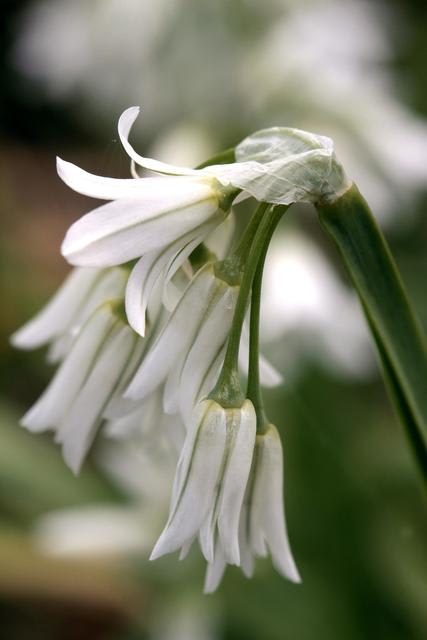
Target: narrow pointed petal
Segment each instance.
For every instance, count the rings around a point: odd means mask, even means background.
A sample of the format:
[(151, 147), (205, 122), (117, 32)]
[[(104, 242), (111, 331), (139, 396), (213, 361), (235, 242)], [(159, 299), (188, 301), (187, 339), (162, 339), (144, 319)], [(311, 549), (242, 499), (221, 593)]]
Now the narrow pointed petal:
[(225, 259), (229, 253), (232, 245), (236, 227), (236, 220), (233, 210), (227, 217), (206, 239), (205, 243), (209, 250), (213, 252), (219, 260)]
[(170, 281), (197, 245), (202, 241), (205, 236), (218, 222), (221, 216), (215, 215), (212, 219), (197, 227), (178, 239), (170, 245), (144, 255), (134, 267), (129, 278), (126, 290), (126, 313), (130, 324), (135, 331), (141, 335), (145, 335), (147, 309), (155, 286), (160, 281), (163, 302), (168, 309), (172, 310), (174, 305), (168, 300), (167, 287)]
[(170, 288), (175, 289), (172, 280), (177, 272), (186, 261), (195, 248), (204, 240), (206, 236), (219, 222), (223, 217), (219, 209), (214, 217), (193, 230), (184, 237), (179, 240), (179, 244), (175, 243), (174, 251), (171, 256), (165, 270), (163, 285), (163, 294), (162, 299), (163, 303), (168, 310), (172, 311), (176, 305), (175, 298), (170, 292)]
[(150, 252), (144, 255), (137, 263), (133, 269), (127, 283), (125, 301), (126, 313), (130, 326), (141, 336), (145, 336), (146, 326), (146, 313), (149, 301), (155, 285), (171, 254), (171, 248), (168, 247), (163, 249)]
[(167, 415), (172, 415), (179, 412), (180, 404), (181, 377), (187, 354), (184, 353), (170, 370), (165, 382), (163, 393), (163, 409)]
[(259, 360), (260, 380), (261, 384), (267, 388), (273, 388), (278, 386), (282, 384), (284, 380), (282, 375), (269, 361), (262, 353), (260, 353)]
[(182, 176), (185, 175), (198, 175), (198, 171), (182, 167), (172, 165), (152, 159), (140, 156), (133, 148), (128, 140), (131, 129), (140, 112), (140, 108), (136, 106), (126, 109), (119, 118), (118, 127), (119, 136), (125, 150), (135, 163), (151, 171), (165, 174)]
[(92, 367), (98, 352), (108, 333), (116, 321), (109, 305), (105, 305), (94, 313), (83, 329), (68, 356), (61, 365), (48, 387), (39, 399), (21, 420), (21, 424), (32, 431), (42, 431), (46, 429), (57, 427), (77, 395)]
[(73, 269), (57, 292), (44, 308), (32, 319), (20, 329), (12, 335), (11, 342), (15, 347), (26, 349), (37, 348), (56, 338), (65, 332), (101, 274), (100, 269), (84, 268)]
[[(286, 528), (283, 495), (283, 454), (280, 438), (274, 426), (270, 425), (263, 439), (263, 444), (260, 449), (259, 456), (259, 467), (257, 473), (259, 477), (258, 493), (263, 493), (264, 498), (259, 505), (266, 541), (271, 553), (273, 564), (279, 572), (293, 582), (300, 583), (301, 579), (291, 551)], [(258, 495), (256, 500), (261, 501), (262, 497)]]
[(128, 273), (127, 269), (117, 267), (109, 269), (102, 270), (100, 275), (84, 301), (74, 319), (71, 319), (66, 333), (58, 338), (51, 346), (48, 353), (48, 361), (51, 363), (56, 363), (61, 361), (69, 351), (79, 332), (84, 324), (97, 307), (106, 302), (117, 299), (122, 298), (124, 294)]
[(232, 287), (221, 282), (221, 293), (211, 311), (201, 326), (186, 359), (181, 375), (179, 395), (181, 414), (185, 422), (190, 416), (196, 401), (202, 382), (211, 366), (221, 350), (228, 337), (239, 291), (239, 286)]
[(179, 557), (179, 561), (181, 561), (185, 559), (188, 555), (191, 549), (192, 545), (194, 541), (194, 538), (188, 542), (184, 545), (182, 547), (180, 551)]
[(165, 554), (173, 552), (189, 541), (196, 534), (209, 511), (213, 502), (222, 462), (226, 439), (226, 428), (224, 411), (218, 409), (208, 412), (197, 430), (197, 435), (186, 472), (182, 475), (180, 485), (178, 489), (175, 509), (171, 513), (167, 524), (153, 550), (150, 559), (155, 559)]
[(112, 200), (133, 197), (154, 191), (157, 187), (155, 178), (132, 178), (120, 179), (103, 177), (92, 174), (82, 169), (77, 166), (58, 157), (57, 160), (57, 172), (59, 176), (65, 184), (78, 193), (91, 197), (106, 200)]
[(209, 563), (207, 567), (205, 578), (204, 589), (204, 593), (207, 594), (213, 593), (218, 587), (223, 577), (225, 570), (226, 566), (226, 562), (225, 557), (221, 549), (221, 545), (217, 543), (215, 551), (215, 558), (213, 563)]
[(204, 557), (208, 563), (213, 563), (214, 561), (215, 538), (216, 528), (216, 504), (214, 504), (199, 530), (199, 540), (200, 548)]
[(239, 410), (227, 410), (227, 428), (231, 441), (229, 445), (231, 449), (229, 453), (223, 478), (219, 505), (218, 530), (222, 548), (226, 559), (229, 564), (240, 565), (239, 538), (239, 524), (241, 511), (250, 472), (254, 449), (256, 430), (256, 416), (254, 408), (250, 401), (246, 400)]
[(239, 525), (239, 537), (240, 565), (244, 575), (248, 578), (252, 578), (254, 571), (254, 558), (249, 542), (249, 521), (248, 502), (248, 498), (251, 492), (251, 488), (250, 485), (251, 479), (249, 479), (244, 501), (242, 506)]
[(146, 355), (139, 369), (136, 373), (130, 385), (126, 391), (125, 396), (131, 398), (142, 398), (146, 396), (165, 380), (169, 372), (181, 355), (188, 350), (201, 323), (210, 306), (218, 288), (218, 282), (213, 273), (211, 265), (207, 265), (197, 273), (185, 291), (180, 301), (155, 342)]
[(226, 343), (220, 350), (211, 365), (209, 369), (200, 381), (200, 385), (197, 390), (197, 394), (195, 397), (195, 404), (204, 400), (213, 389), (218, 379), (224, 360), (226, 348)]
[(156, 190), (146, 198), (142, 195), (113, 201), (100, 206), (78, 220), (69, 228), (61, 248), (62, 253), (69, 262), (76, 265), (105, 267), (121, 264), (139, 257), (148, 252), (167, 246), (178, 238), (207, 220), (215, 213), (218, 207), (218, 199), (210, 185), (192, 179), (180, 178), (158, 178)]
[(135, 342), (135, 334), (130, 328), (119, 322), (99, 355), (95, 364), (85, 384), (78, 395), (57, 434), (57, 441), (63, 444), (63, 454), (66, 464), (77, 474), (86, 455), (93, 441), (106, 403), (128, 359)]
[(126, 415), (134, 411), (141, 406), (141, 401), (135, 401), (123, 398), (123, 394), (134, 374), (141, 362), (146, 348), (146, 344), (147, 340), (138, 338), (132, 353), (117, 385), (109, 400), (103, 414), (104, 418), (112, 420)]

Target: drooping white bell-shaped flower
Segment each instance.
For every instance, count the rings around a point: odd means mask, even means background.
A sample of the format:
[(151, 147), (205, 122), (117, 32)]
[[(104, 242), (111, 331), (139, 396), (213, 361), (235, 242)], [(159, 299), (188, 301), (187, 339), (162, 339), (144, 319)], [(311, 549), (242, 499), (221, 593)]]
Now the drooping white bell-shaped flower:
[(48, 361), (54, 363), (59, 362), (69, 350), (81, 328), (94, 310), (103, 303), (109, 300), (123, 297), (129, 272), (126, 268), (117, 267), (109, 269), (103, 269), (80, 267), (72, 270), (58, 290), (41, 311), (11, 336), (11, 341), (14, 346), (23, 349), (33, 349), (49, 344)]
[[(281, 575), (298, 584), (301, 579), (293, 557), (287, 533), (284, 510), (283, 491), (283, 453), (280, 437), (275, 426), (270, 423), (263, 433), (256, 436), (255, 448), (250, 476), (240, 515), (239, 534), (239, 545), (242, 570), (247, 577), (252, 577), (255, 557), (263, 557), (270, 553), (274, 567)], [(214, 560), (208, 566), (205, 583), (205, 592), (210, 593), (216, 590), (221, 580), (228, 560), (220, 544), (215, 549)]]
[(56, 432), (56, 440), (62, 444), (64, 458), (73, 471), (77, 473), (101, 422), (104, 410), (121, 378), (140, 338), (123, 320), (120, 314), (116, 312), (117, 305), (114, 301), (100, 305), (92, 314), (81, 329), (69, 352), (65, 357), (48, 387), (39, 399), (21, 420), (22, 425), (35, 433), (51, 429)]
[[(208, 327), (212, 341), (216, 343), (220, 334), (223, 343), (229, 329), (238, 292), (238, 286), (229, 285), (226, 281), (216, 275), (214, 265), (206, 264), (193, 278), (154, 343), (145, 355), (139, 368), (125, 393), (126, 398), (143, 399), (165, 381), (172, 372), (178, 372), (177, 362), (182, 364), (203, 327)], [(208, 368), (210, 363), (209, 354), (200, 352), (199, 366), (203, 369), (204, 362)]]
[(256, 416), (252, 403), (246, 400), (241, 407), (225, 408), (215, 401), (209, 399), (200, 403), (194, 413), (193, 422), (188, 432), (176, 471), (168, 521), (152, 552), (151, 559), (155, 559), (163, 555), (181, 549), (184, 554), (198, 535), (203, 553), (209, 562), (213, 562), (215, 537), (218, 536), (228, 562), (240, 565), (239, 538), (239, 518), (251, 467), (256, 431)]

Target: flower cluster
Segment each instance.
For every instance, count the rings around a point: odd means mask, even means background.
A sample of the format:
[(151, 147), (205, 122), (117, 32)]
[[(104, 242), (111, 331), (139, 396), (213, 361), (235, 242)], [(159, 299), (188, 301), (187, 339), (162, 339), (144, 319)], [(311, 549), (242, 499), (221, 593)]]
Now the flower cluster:
[[(110, 201), (87, 214), (69, 228), (62, 246), (62, 253), (75, 268), (55, 296), (35, 318), (12, 336), (13, 343), (19, 348), (33, 348), (49, 344), (48, 359), (59, 366), (48, 388), (22, 419), (22, 424), (34, 433), (52, 429), (68, 464), (76, 474), (98, 433), (115, 438), (141, 438), (142, 443), (168, 442), (178, 457), (168, 520), (151, 554), (152, 559), (179, 550), (183, 558), (196, 538), (208, 563), (205, 588), (208, 593), (217, 587), (227, 564), (240, 565), (247, 576), (253, 573), (254, 558), (270, 552), (277, 571), (296, 583), (300, 580), (288, 543), (283, 506), (283, 454), (277, 430), (267, 419), (262, 404), (260, 384), (276, 385), (281, 376), (260, 356), (258, 346), (259, 305), (262, 270), (270, 239), (283, 213), (293, 201), (331, 201), (347, 189), (349, 183), (334, 155), (331, 140), (294, 129), (274, 128), (257, 132), (238, 145), (233, 154), (195, 170), (177, 167), (139, 156), (127, 139), (139, 109), (131, 107), (119, 119), (119, 136), (132, 162), (132, 179), (100, 178), (58, 158), (58, 172), (64, 182), (80, 193)], [(232, 201), (252, 196), (260, 202), (237, 245), (229, 251)], [(152, 173), (140, 178), (135, 164)], [(247, 376), (247, 391), (243, 393), (243, 375)], [(250, 307), (249, 331), (246, 326)]]

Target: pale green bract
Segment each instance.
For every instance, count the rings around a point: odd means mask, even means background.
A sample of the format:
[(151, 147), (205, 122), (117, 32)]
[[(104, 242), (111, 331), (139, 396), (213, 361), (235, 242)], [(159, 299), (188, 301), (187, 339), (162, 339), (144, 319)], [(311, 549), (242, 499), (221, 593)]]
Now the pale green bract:
[(254, 133), (243, 140), (235, 149), (236, 163), (232, 164), (208, 166), (203, 172), (213, 175), (220, 181), (230, 184), (245, 191), (258, 200), (278, 204), (290, 204), (296, 202), (333, 202), (352, 185), (335, 155), (333, 141), (329, 138), (292, 128), (280, 127), (272, 127)]

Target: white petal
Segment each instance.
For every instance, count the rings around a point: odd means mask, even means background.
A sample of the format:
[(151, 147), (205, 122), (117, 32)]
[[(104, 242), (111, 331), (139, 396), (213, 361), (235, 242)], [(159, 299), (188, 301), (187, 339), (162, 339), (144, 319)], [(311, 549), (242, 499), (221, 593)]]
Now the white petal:
[(197, 402), (204, 400), (213, 389), (219, 377), (220, 372), (224, 361), (224, 357), (226, 349), (226, 345), (220, 350), (220, 351), (203, 378), (200, 381), (200, 387), (197, 394), (196, 399)]
[(269, 478), (268, 473), (265, 473), (264, 468), (261, 464), (265, 435), (257, 435), (254, 456), (253, 460), (251, 492), (248, 499), (248, 534), (250, 547), (254, 554), (260, 557), (266, 557), (268, 553), (265, 537), (264, 524), (264, 519), (265, 515), (263, 510), (265, 500), (270, 497), (268, 484)]
[(73, 336), (69, 331), (55, 339), (51, 342), (47, 351), (46, 357), (47, 363), (54, 365), (60, 363), (69, 352), (76, 336)]
[(185, 291), (180, 301), (155, 342), (146, 355), (140, 367), (127, 390), (125, 396), (131, 398), (141, 398), (147, 395), (166, 379), (169, 372), (181, 355), (186, 352), (191, 344), (203, 318), (207, 312), (218, 289), (219, 280), (215, 278), (211, 265), (206, 265), (195, 276)]
[(135, 335), (131, 329), (119, 322), (117, 327), (109, 337), (98, 358), (88, 378), (72, 406), (57, 434), (57, 441), (63, 443), (63, 455), (66, 462), (74, 473), (78, 473), (83, 460), (92, 443), (104, 409), (110, 395), (113, 390), (128, 359), (135, 342)]
[(199, 532), (199, 544), (204, 557), (208, 563), (213, 563), (214, 559), (215, 539), (217, 515), (216, 500), (211, 509), (201, 526)]
[(100, 276), (92, 288), (84, 303), (70, 323), (65, 334), (55, 341), (48, 353), (48, 362), (55, 363), (61, 361), (69, 351), (79, 332), (84, 324), (96, 308), (102, 304), (109, 301), (118, 299), (123, 297), (127, 280), (129, 273), (127, 269), (116, 267), (109, 269), (101, 270)]
[(233, 211), (232, 210), (223, 223), (216, 228), (208, 237), (205, 242), (205, 243), (209, 250), (215, 254), (217, 258), (221, 260), (227, 257), (231, 248), (236, 228), (236, 219)]
[(268, 388), (272, 388), (283, 384), (283, 376), (269, 361), (261, 352), (259, 356), (259, 361), (260, 381), (262, 385)]
[(183, 368), (187, 355), (185, 352), (175, 363), (169, 372), (164, 386), (163, 399), (163, 409), (167, 415), (172, 415), (179, 412), (180, 400), (181, 379)]
[(221, 280), (221, 295), (216, 299), (215, 304), (201, 326), (186, 359), (181, 375), (179, 395), (181, 414), (185, 422), (189, 417), (198, 398), (199, 392), (207, 373), (221, 350), (229, 334), (230, 329), (239, 290), (238, 286), (231, 287)]
[(178, 238), (211, 218), (218, 208), (218, 199), (209, 185), (186, 178), (156, 178), (157, 188), (149, 197), (126, 198), (110, 202), (95, 209), (74, 223), (67, 232), (61, 248), (62, 253), (67, 260), (73, 264), (84, 266), (114, 266), (140, 257), (145, 253), (167, 246)]
[(161, 250), (153, 251), (146, 254), (136, 263), (127, 282), (125, 304), (126, 302), (126, 314), (130, 325), (141, 336), (145, 336), (146, 322), (146, 312), (150, 297), (157, 280), (165, 266), (170, 256), (171, 248), (167, 247)]
[(88, 268), (73, 269), (54, 296), (42, 310), (32, 319), (20, 329), (12, 335), (11, 341), (14, 346), (24, 349), (31, 349), (39, 347), (56, 338), (65, 332), (101, 274), (101, 270)]
[(176, 305), (174, 298), (170, 293), (169, 285), (173, 284), (171, 282), (175, 275), (196, 247), (202, 242), (212, 229), (216, 227), (223, 218), (221, 210), (218, 210), (216, 215), (206, 222), (193, 230), (183, 238), (179, 239), (179, 245), (175, 242), (175, 249), (169, 261), (164, 276), (163, 293), (162, 302), (168, 310), (172, 311)]
[(184, 560), (188, 555), (191, 549), (191, 547), (194, 541), (194, 538), (188, 542), (184, 545), (182, 547), (180, 551), (179, 558), (180, 561)]
[(135, 163), (149, 170), (161, 173), (180, 176), (185, 175), (198, 175), (198, 171), (182, 167), (175, 166), (152, 159), (140, 156), (133, 148), (129, 142), (128, 139), (131, 128), (139, 114), (140, 110), (139, 106), (135, 106), (127, 109), (123, 112), (119, 119), (118, 126), (118, 133), (125, 150)]
[(155, 431), (160, 439), (163, 420), (162, 405), (162, 393), (157, 389), (134, 410), (109, 422), (103, 430), (104, 434), (110, 437), (122, 439), (134, 436), (140, 436), (149, 437)]
[(250, 401), (246, 400), (240, 409), (227, 409), (227, 430), (231, 436), (230, 449), (222, 482), (219, 507), (218, 528), (221, 544), (227, 563), (240, 565), (239, 540), (239, 524), (241, 510), (249, 476), (254, 449), (256, 429), (256, 416), (254, 408)]
[(258, 454), (259, 457), (254, 492), (258, 493), (255, 499), (259, 501), (258, 507), (266, 540), (271, 553), (274, 566), (281, 574), (294, 582), (302, 582), (292, 555), (286, 529), (283, 496), (283, 454), (279, 435), (273, 425), (269, 425), (269, 429), (263, 437), (263, 442)]
[(240, 515), (239, 530), (240, 565), (243, 572), (246, 577), (250, 579), (253, 575), (254, 569), (254, 559), (252, 551), (250, 547), (249, 538), (249, 521), (248, 502), (248, 498), (251, 492), (251, 487), (250, 485), (251, 479), (250, 477), (248, 484)]
[(179, 457), (184, 445), (186, 434), (186, 429), (182, 421), (178, 415), (171, 416), (169, 415), (163, 414), (161, 421), (161, 428), (168, 442), (172, 447), (175, 454)]
[(90, 371), (97, 356), (99, 349), (116, 320), (109, 305), (106, 305), (95, 312), (83, 329), (69, 354), (60, 367), (48, 387), (39, 399), (21, 420), (21, 424), (32, 431), (39, 431), (57, 427), (84, 383)]
[(132, 412), (141, 406), (141, 401), (135, 401), (123, 398), (123, 394), (134, 374), (137, 368), (141, 363), (146, 347), (147, 340), (138, 339), (128, 362), (116, 387), (103, 413), (103, 418), (115, 419)]
[[(126, 290), (126, 313), (130, 324), (135, 331), (141, 335), (145, 335), (146, 311), (154, 288), (159, 278), (162, 277), (163, 303), (167, 302), (166, 289), (169, 282), (197, 245), (202, 241), (205, 236), (222, 218), (214, 215), (213, 218), (181, 237), (172, 244), (157, 251), (150, 252), (142, 257), (133, 269)], [(172, 310), (172, 305), (164, 304), (168, 309)]]
[(226, 565), (226, 561), (223, 552), (222, 552), (220, 544), (217, 544), (215, 551), (215, 558), (213, 563), (208, 563), (205, 579), (204, 588), (204, 593), (207, 594), (213, 593), (218, 587), (221, 581), (225, 571)]
[(215, 403), (209, 402), (205, 404), (209, 408), (197, 430), (196, 439), (192, 433), (188, 437), (194, 445), (189, 455), (184, 445), (183, 455), (184, 465), (176, 472), (180, 474), (180, 482), (176, 492), (175, 506), (171, 512), (168, 522), (153, 550), (150, 559), (155, 559), (165, 554), (170, 553), (184, 545), (196, 534), (210, 509), (214, 499), (226, 441), (225, 412)]
[(60, 178), (72, 189), (80, 194), (96, 198), (108, 200), (114, 200), (124, 198), (135, 197), (149, 193), (157, 189), (156, 178), (134, 178), (120, 179), (103, 177), (92, 174), (67, 161), (57, 158), (57, 171)]

